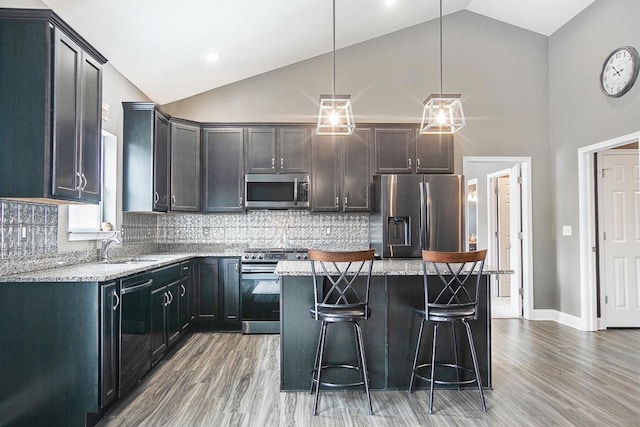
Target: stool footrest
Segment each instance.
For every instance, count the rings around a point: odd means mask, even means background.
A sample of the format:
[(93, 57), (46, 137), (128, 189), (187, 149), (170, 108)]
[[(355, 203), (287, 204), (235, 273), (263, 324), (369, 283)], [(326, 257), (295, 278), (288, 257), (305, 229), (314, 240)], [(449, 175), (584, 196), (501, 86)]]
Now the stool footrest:
[[(452, 381), (438, 380), (434, 380), (434, 384), (451, 385), (461, 385), (476, 384), (477, 380), (474, 373), (473, 369), (459, 365), (447, 363), (436, 363), (436, 368), (447, 368), (454, 369), (467, 372), (474, 374), (473, 378), (461, 380)], [(431, 368), (431, 363), (427, 363), (418, 365), (413, 371), (416, 377), (426, 381), (431, 382), (431, 379), (429, 375)], [(429, 374), (422, 374), (419, 372), (424, 372), (426, 370)]]
[[(319, 384), (328, 387), (333, 387), (337, 388), (342, 387), (349, 387), (364, 386), (364, 381), (355, 382), (351, 383), (336, 383), (321, 381)], [(334, 364), (330, 365), (322, 365), (321, 370), (334, 369), (348, 369), (357, 371), (361, 371), (360, 367), (356, 365), (342, 364)], [(317, 369), (311, 370), (311, 382), (317, 384)]]

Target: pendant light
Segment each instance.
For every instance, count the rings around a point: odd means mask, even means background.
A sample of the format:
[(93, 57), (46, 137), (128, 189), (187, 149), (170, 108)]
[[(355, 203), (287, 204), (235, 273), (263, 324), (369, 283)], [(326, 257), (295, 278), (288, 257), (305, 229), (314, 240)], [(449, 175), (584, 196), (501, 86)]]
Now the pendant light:
[(440, 0), (439, 27), (440, 25), (440, 93), (430, 95), (425, 99), (420, 133), (425, 134), (452, 134), (456, 132), (466, 125), (460, 94), (443, 94), (443, 60), (442, 47), (443, 43), (442, 38), (442, 0)]
[(355, 129), (355, 122), (352, 110), (350, 95), (335, 95), (335, 55), (336, 51), (335, 42), (335, 0), (333, 0), (333, 82), (331, 95), (321, 95), (316, 133), (319, 135), (351, 135)]

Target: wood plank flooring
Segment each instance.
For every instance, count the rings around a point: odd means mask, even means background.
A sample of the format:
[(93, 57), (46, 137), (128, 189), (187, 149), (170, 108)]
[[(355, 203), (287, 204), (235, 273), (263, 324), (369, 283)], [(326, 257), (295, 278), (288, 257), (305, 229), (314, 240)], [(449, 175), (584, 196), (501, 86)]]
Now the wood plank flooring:
[(623, 426), (640, 425), (640, 329), (618, 329), (596, 332), (583, 332), (552, 322), (532, 322), (519, 319), (494, 319), (492, 324), (493, 352), (493, 389), (485, 392), (488, 409), (486, 413), (481, 411), (477, 391), (436, 390), (433, 415), (427, 413), (427, 392), (373, 391), (372, 396), (375, 416), (367, 415), (365, 395), (359, 391), (321, 393), (318, 417), (311, 416), (312, 396), (307, 393), (279, 392), (279, 340), (277, 335), (244, 335), (228, 333), (200, 333), (191, 335), (173, 355), (165, 360), (131, 395), (112, 408), (98, 425), (102, 427), (125, 426), (391, 426)]

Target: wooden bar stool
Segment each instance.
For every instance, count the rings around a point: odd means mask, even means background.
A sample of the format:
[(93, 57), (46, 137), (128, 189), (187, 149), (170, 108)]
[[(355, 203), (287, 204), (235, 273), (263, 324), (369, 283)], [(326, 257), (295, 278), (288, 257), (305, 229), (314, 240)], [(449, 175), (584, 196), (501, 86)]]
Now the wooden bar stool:
[[(422, 318), (419, 331), (409, 388), (409, 392), (413, 392), (415, 376), (430, 383), (429, 402), (429, 414), (433, 412), (434, 385), (438, 384), (459, 386), (476, 383), (480, 396), (482, 409), (486, 412), (486, 405), (482, 388), (479, 367), (471, 330), (468, 321), (477, 319), (477, 309), (480, 280), (486, 254), (486, 250), (470, 252), (450, 252), (422, 251), (424, 291), (424, 303), (415, 309), (415, 314)], [(454, 360), (450, 362), (436, 362), (437, 339), (439, 325), (446, 322), (451, 325)], [(457, 348), (455, 327), (459, 322), (464, 326), (473, 362), (473, 369), (460, 365)], [(420, 350), (425, 321), (433, 322), (432, 354), (430, 363), (418, 364)], [(455, 380), (436, 379), (436, 367), (455, 370)], [(428, 273), (437, 272), (438, 282), (428, 285)]]
[[(311, 375), (311, 384), (310, 393), (315, 393), (313, 411), (313, 415), (317, 415), (319, 392), (321, 386), (330, 387), (344, 387), (363, 386), (366, 393), (369, 407), (369, 414), (373, 415), (369, 386), (369, 375), (367, 368), (363, 339), (359, 321), (367, 320), (371, 312), (368, 306), (370, 283), (374, 254), (374, 250), (343, 252), (331, 252), (316, 250), (308, 250), (312, 268), (314, 288), (314, 305), (310, 309), (311, 316), (316, 320), (321, 322), (321, 326), (314, 365)], [(357, 362), (335, 363), (329, 364), (324, 362), (326, 337), (328, 332), (328, 326), (341, 323), (352, 323), (355, 334)], [(330, 369), (346, 369), (358, 371), (360, 375), (360, 381), (348, 383), (338, 383), (322, 381), (323, 371)], [(354, 286), (358, 277), (365, 278), (365, 287), (358, 292)]]

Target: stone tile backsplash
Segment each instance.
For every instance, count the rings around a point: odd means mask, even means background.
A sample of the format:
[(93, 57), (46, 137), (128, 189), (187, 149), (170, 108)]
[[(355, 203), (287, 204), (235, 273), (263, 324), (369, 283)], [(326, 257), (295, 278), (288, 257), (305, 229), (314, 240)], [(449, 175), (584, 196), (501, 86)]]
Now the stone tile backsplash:
[(53, 254), (57, 252), (58, 214), (58, 207), (55, 205), (7, 200), (0, 200), (0, 258), (6, 258), (31, 255)]

